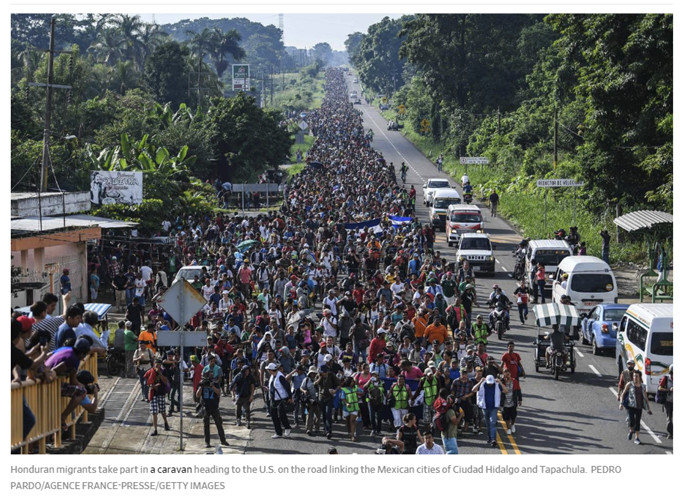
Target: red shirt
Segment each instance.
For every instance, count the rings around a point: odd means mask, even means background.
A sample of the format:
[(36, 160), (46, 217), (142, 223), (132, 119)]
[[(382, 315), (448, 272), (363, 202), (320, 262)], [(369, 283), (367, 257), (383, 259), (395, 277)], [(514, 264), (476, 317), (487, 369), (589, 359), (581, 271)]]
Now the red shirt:
[(501, 358), (501, 361), (505, 368), (510, 371), (511, 376), (513, 379), (513, 389), (519, 389), (519, 383), (517, 379), (519, 375), (519, 366), (521, 361), (521, 357), (515, 352), (505, 352)]
[(198, 363), (194, 365), (193, 385), (193, 389), (194, 393), (196, 392), (199, 386), (201, 381), (202, 373), (204, 367), (202, 364)]
[(369, 346), (368, 357), (368, 362), (371, 363), (376, 362), (378, 353), (382, 353), (386, 345), (386, 341), (383, 339), (377, 337), (372, 339)]

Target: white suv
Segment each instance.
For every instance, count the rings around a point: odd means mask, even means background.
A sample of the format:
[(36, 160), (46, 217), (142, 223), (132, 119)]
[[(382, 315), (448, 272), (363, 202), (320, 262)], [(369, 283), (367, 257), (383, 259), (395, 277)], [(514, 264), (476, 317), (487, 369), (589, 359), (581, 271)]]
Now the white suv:
[(435, 190), (444, 188), (451, 189), (452, 187), (447, 179), (441, 178), (433, 178), (428, 180), (423, 186), (423, 201), (425, 205), (429, 207), (432, 202)]
[(493, 252), (493, 246), (487, 234), (485, 233), (463, 233), (460, 235), (456, 257), (458, 268), (462, 266), (464, 260), (467, 260), (472, 268), (489, 274), (493, 276), (495, 273), (495, 258)]

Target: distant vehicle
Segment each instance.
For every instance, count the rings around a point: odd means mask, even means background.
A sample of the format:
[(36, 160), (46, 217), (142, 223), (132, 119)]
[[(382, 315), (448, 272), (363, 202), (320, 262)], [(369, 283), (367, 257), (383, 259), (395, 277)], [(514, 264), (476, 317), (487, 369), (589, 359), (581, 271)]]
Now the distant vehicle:
[(349, 96), (351, 97), (349, 98), (355, 98), (357, 97), (357, 93), (354, 89), (353, 91), (351, 91)]
[(583, 344), (590, 343), (592, 347), (592, 351), (594, 355), (600, 354), (600, 352), (607, 349), (615, 350), (617, 342), (617, 336), (621, 319), (630, 305), (628, 304), (601, 304), (592, 309), (588, 314), (584, 314), (581, 324), (581, 329), (582, 333), (581, 337)]
[(620, 325), (616, 350), (616, 359), (619, 373), (625, 368), (625, 364), (628, 359), (634, 359), (636, 369), (642, 371), (642, 380), (649, 394), (656, 394), (661, 377), (669, 373), (669, 368), (673, 361), (673, 304), (654, 304), (644, 303), (630, 305), (622, 319)]
[(446, 236), (449, 247), (458, 242), (460, 235), (466, 232), (470, 232), (483, 231), (484, 227), (482, 213), (479, 207), (467, 205), (453, 204), (448, 207), (446, 219)]
[(533, 292), (533, 281), (531, 280), (530, 273), (532, 269), (531, 260), (535, 259), (537, 263), (541, 263), (545, 267), (546, 277), (546, 284), (544, 290), (548, 295), (552, 290), (551, 279), (556, 271), (561, 261), (568, 256), (572, 255), (571, 250), (568, 243), (564, 240), (544, 239), (546, 240), (530, 240), (527, 247), (525, 263), (526, 277), (530, 289), (530, 293)]
[(423, 186), (423, 201), (425, 205), (429, 207), (435, 190), (445, 188), (451, 189), (452, 187), (447, 179), (438, 178), (428, 179), (428, 180)]
[(211, 267), (207, 266), (192, 265), (188, 266), (184, 266), (180, 268), (175, 277), (172, 284), (176, 283), (181, 278), (183, 278), (192, 283), (195, 275), (198, 275), (200, 280), (203, 273), (203, 268), (209, 271)]
[(456, 258), (458, 267), (462, 267), (464, 260), (467, 260), (472, 268), (487, 273), (492, 276), (495, 274), (495, 259), (493, 251), (493, 246), (487, 234), (485, 233), (464, 233), (460, 236)]
[(359, 79), (355, 77), (353, 80), (353, 83), (357, 84), (359, 81), (357, 80)]
[(458, 205), (462, 202), (460, 196), (454, 188), (448, 189), (443, 188), (434, 190), (434, 193), (432, 197), (432, 205), (430, 209), (430, 221), (435, 228), (439, 227), (442, 231), (446, 231), (446, 222), (448, 207), (454, 205)]

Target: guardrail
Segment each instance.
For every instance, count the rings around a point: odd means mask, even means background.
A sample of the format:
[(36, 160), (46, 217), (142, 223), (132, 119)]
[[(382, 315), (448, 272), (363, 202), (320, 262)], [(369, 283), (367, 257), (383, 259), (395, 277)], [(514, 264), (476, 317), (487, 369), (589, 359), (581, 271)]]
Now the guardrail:
[[(79, 421), (88, 422), (88, 413), (79, 405), (65, 422), (68, 427), (66, 432), (62, 431), (61, 413), (65, 410), (71, 398), (61, 396), (61, 388), (63, 383), (67, 382), (67, 378), (60, 377), (50, 383), (43, 383), (39, 381), (28, 380), (18, 384), (13, 382), (11, 386), (11, 451), (20, 450), (20, 454), (28, 454), (31, 445), (37, 445), (37, 452), (41, 454), (46, 453), (47, 440), (53, 435), (53, 443), (54, 447), (60, 447), (64, 438), (72, 440), (76, 438), (76, 425)], [(24, 414), (24, 400), (37, 420), (26, 438), (23, 437)], [(81, 370), (87, 370), (91, 372), (97, 383), (98, 379), (97, 366), (97, 354), (87, 357), (81, 364)]]

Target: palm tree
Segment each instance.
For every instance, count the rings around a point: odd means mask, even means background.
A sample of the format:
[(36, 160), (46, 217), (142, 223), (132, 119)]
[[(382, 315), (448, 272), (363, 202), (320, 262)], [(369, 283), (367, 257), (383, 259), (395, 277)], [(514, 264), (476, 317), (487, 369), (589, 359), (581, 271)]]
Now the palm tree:
[(124, 14), (118, 14), (111, 22), (112, 26), (119, 32), (122, 39), (122, 51), (125, 58), (133, 61), (138, 69), (141, 69), (142, 56), (144, 48), (142, 46), (140, 35), (144, 24), (138, 15), (132, 16)]
[(94, 56), (97, 61), (110, 65), (114, 64), (123, 58), (123, 52), (122, 50), (123, 40), (119, 31), (113, 28), (105, 28), (100, 33), (97, 41), (88, 48), (88, 49)]
[(159, 45), (168, 37), (167, 33), (161, 30), (160, 25), (154, 23), (152, 24), (144, 24), (142, 28), (139, 32), (139, 40), (141, 44), (142, 54), (142, 58), (141, 63), (143, 68), (146, 57)]
[(134, 66), (132, 61), (127, 60), (125, 61), (118, 61), (113, 69), (112, 82), (114, 86), (114, 90), (118, 91), (121, 95), (125, 95), (127, 89), (136, 87), (138, 85), (139, 73)]
[(243, 59), (246, 55), (245, 51), (239, 44), (242, 38), (240, 34), (234, 29), (225, 32), (218, 28), (214, 28), (212, 44), (210, 48), (210, 55), (214, 62), (218, 77), (221, 78), (228, 66), (227, 55), (231, 55), (235, 61)]

